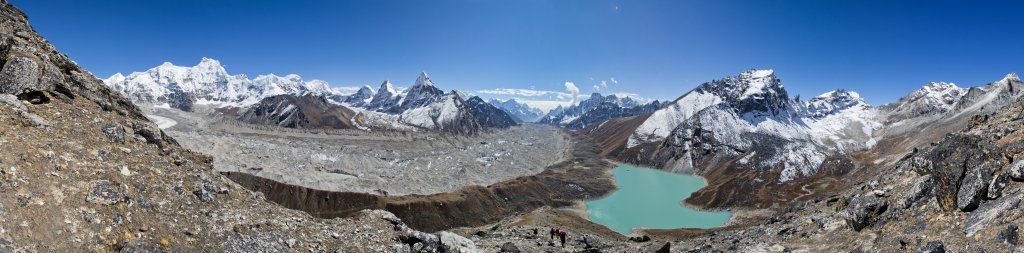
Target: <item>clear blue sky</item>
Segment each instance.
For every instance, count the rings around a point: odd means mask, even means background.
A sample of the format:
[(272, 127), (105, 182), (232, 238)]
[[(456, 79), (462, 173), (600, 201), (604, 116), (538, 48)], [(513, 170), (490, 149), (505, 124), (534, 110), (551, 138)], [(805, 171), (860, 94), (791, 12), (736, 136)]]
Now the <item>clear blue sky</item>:
[(474, 90), (512, 88), (564, 91), (564, 81), (575, 82), (585, 94), (594, 91), (593, 85), (613, 77), (620, 82), (602, 91), (626, 91), (657, 99), (673, 99), (698, 84), (753, 68), (774, 68), (792, 94), (806, 98), (838, 87), (859, 91), (872, 104), (888, 103), (930, 81), (951, 81), (963, 86), (975, 86), (1000, 79), (1004, 74), (1024, 70), (1024, 10), (1020, 1), (611, 1), (607, 0), (497, 1), (387, 1), (151, 1), (9, 0), (29, 14), (31, 24), (61, 50), (102, 79), (116, 72), (142, 71), (166, 61), (192, 66), (203, 56), (218, 59), (232, 72), (253, 75), (268, 73), (301, 75), (307, 79), (323, 79), (335, 86), (375, 85), (388, 78), (400, 85), (411, 84), (419, 71), (427, 71), (442, 89)]

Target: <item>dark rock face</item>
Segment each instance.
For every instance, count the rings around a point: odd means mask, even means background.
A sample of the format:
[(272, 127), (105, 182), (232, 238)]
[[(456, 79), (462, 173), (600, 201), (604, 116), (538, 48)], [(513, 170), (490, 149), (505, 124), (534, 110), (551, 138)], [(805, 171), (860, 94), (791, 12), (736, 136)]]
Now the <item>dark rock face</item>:
[(848, 205), (844, 211), (846, 216), (846, 222), (856, 231), (858, 231), (873, 224), (879, 220), (883, 213), (887, 211), (888, 207), (887, 200), (878, 196), (868, 193), (870, 194), (855, 197), (849, 200)]
[(516, 121), (504, 111), (482, 100), (480, 97), (474, 96), (467, 100), (466, 103), (472, 110), (473, 115), (480, 123), (482, 125), (486, 127), (497, 128), (506, 128), (517, 125)]
[(300, 97), (289, 95), (281, 95), (269, 97), (250, 107), (243, 114), (238, 117), (238, 121), (260, 125), (274, 125), (289, 128), (345, 129), (354, 128), (357, 123), (353, 121), (357, 113), (346, 107), (329, 103), (325, 97), (310, 94)]
[(998, 167), (998, 163), (989, 161), (972, 168), (968, 168), (964, 176), (961, 181), (957, 195), (957, 205), (960, 210), (965, 211), (970, 211), (975, 209), (987, 195), (987, 191), (992, 175), (992, 167)]
[(979, 183), (969, 183), (969, 189), (964, 191), (964, 198), (960, 198), (960, 191), (961, 181), (969, 167), (975, 172), (970, 172), (975, 178), (967, 181), (980, 182), (980, 185), (987, 185), (987, 181), (981, 170), (987, 170), (982, 165), (987, 155), (985, 146), (992, 146), (977, 135), (953, 133), (923, 156), (930, 161), (930, 166), (925, 167), (926, 172), (932, 176), (936, 183), (934, 191), (936, 198), (943, 210), (952, 211), (960, 208), (962, 203), (964, 208), (976, 207), (977, 202), (973, 197), (980, 197), (976, 191)]

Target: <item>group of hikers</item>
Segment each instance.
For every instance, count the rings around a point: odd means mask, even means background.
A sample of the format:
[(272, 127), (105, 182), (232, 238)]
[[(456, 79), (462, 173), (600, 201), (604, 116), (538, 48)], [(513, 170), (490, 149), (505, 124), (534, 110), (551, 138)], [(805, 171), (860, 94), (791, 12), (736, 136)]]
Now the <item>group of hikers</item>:
[[(567, 232), (559, 228), (556, 228), (552, 227), (549, 232), (549, 240), (554, 240), (557, 236), (561, 242), (561, 246), (564, 247), (566, 242)], [(539, 228), (533, 228), (532, 231), (534, 236), (538, 236), (539, 230)]]

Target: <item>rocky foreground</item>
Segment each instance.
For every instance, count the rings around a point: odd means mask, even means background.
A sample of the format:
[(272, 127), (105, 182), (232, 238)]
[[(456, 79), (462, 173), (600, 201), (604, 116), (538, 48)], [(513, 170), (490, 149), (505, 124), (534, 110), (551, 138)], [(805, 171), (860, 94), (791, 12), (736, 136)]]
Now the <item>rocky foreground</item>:
[(101, 82), (58, 51), (30, 27), (23, 12), (0, 0), (0, 134), (0, 237), (0, 252), (165, 252), (283, 252), (287, 251), (340, 252), (383, 252), (413, 248), (446, 251), (473, 250), (472, 242), (451, 233), (427, 234), (410, 229), (392, 214), (384, 211), (365, 211), (344, 219), (320, 219), (264, 201), (263, 195), (243, 189), (213, 170), (211, 158), (184, 149), (143, 116), (139, 109), (107, 88)]

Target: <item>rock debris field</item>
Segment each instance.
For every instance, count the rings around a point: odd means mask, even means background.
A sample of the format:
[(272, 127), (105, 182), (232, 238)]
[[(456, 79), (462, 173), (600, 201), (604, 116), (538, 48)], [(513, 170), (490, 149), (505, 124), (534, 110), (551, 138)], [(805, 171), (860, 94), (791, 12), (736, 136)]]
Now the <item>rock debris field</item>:
[(488, 185), (517, 177), (538, 174), (547, 166), (563, 160), (571, 147), (571, 139), (566, 133), (553, 126), (527, 124), (506, 129), (494, 129), (472, 137), (419, 133), (378, 133), (355, 130), (331, 130), (327, 131), (272, 128), (245, 124), (222, 118), (208, 108), (201, 108), (193, 112), (185, 112), (172, 109), (153, 108), (146, 111), (149, 117), (164, 118), (177, 123), (164, 130), (187, 148), (213, 156), (216, 171), (242, 172), (278, 181), (321, 190), (347, 192), (359, 192), (387, 195), (431, 194), (455, 191), (467, 185)]

